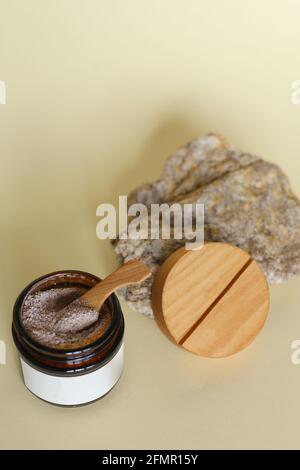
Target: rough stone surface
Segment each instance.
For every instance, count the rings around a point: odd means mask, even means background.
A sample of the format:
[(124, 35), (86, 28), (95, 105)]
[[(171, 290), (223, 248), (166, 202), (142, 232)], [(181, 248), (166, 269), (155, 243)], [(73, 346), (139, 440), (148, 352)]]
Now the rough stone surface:
[[(150, 208), (151, 203), (205, 203), (205, 240), (229, 243), (245, 250), (258, 262), (270, 283), (282, 282), (292, 275), (300, 273), (300, 202), (292, 191), (288, 179), (279, 167), (256, 156), (240, 151), (228, 144), (219, 135), (212, 134), (196, 139), (181, 148), (167, 159), (160, 179), (152, 184), (146, 184), (133, 191), (129, 196), (128, 203), (143, 203)], [(117, 239), (112, 242), (120, 263), (136, 257), (147, 263), (154, 274), (169, 254), (184, 244), (186, 240)], [(151, 288), (153, 276), (140, 285), (128, 287), (121, 292), (133, 309), (150, 317), (153, 316), (151, 306)]]

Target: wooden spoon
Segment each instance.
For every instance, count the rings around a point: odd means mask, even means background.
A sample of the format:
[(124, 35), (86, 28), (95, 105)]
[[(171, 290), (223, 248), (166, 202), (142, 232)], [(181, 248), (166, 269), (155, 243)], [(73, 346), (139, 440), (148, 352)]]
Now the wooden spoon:
[[(146, 264), (138, 260), (130, 260), (122, 265), (115, 271), (102, 280), (84, 294), (69, 304), (60, 311), (59, 317), (54, 328), (56, 332), (62, 333), (79, 331), (90, 326), (98, 320), (101, 308), (107, 298), (117, 289), (128, 285), (140, 283), (150, 276), (151, 272)], [(79, 312), (81, 313), (79, 320)], [(82, 314), (84, 309), (84, 316)]]

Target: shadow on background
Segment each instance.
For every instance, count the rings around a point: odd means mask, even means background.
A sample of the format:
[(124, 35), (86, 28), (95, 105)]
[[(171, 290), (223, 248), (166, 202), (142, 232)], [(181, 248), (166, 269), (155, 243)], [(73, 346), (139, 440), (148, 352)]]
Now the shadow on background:
[(159, 125), (149, 136), (145, 138), (144, 142), (132, 160), (130, 158), (130, 165), (126, 170), (121, 172), (112, 184), (113, 191), (110, 197), (116, 201), (119, 195), (124, 195), (129, 194), (132, 190), (145, 183), (152, 182), (159, 179), (166, 159), (175, 152), (181, 146), (200, 135), (201, 131), (187, 121), (175, 115), (168, 118)]

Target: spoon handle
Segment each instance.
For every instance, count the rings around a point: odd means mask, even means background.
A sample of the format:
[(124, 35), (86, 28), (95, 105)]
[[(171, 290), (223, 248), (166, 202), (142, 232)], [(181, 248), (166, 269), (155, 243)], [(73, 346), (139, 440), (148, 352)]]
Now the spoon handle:
[(146, 264), (138, 260), (130, 260), (122, 265), (116, 270), (89, 290), (82, 296), (80, 298), (96, 309), (98, 311), (107, 298), (116, 290), (127, 285), (132, 284), (140, 283), (151, 275), (151, 272)]

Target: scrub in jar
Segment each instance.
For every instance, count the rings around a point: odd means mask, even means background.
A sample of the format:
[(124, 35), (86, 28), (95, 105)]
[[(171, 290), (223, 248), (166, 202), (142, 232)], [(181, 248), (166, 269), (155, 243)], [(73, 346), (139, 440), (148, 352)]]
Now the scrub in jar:
[[(106, 303), (102, 307), (99, 316), (98, 321), (94, 322), (87, 329), (81, 326), (86, 316), (96, 313), (93, 308), (79, 302), (73, 302), (86, 292), (85, 288), (72, 286), (74, 287), (58, 287), (35, 292), (28, 295), (24, 300), (21, 313), (21, 321), (28, 334), (36, 341), (50, 348), (69, 349), (77, 345), (84, 345), (89, 343), (95, 337), (103, 335), (110, 325), (111, 319), (111, 313)], [(57, 330), (56, 325), (64, 319), (65, 309), (72, 302), (72, 323), (68, 329), (70, 318), (66, 318), (64, 331)]]

